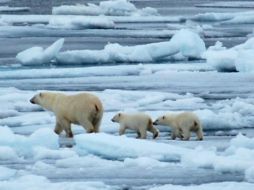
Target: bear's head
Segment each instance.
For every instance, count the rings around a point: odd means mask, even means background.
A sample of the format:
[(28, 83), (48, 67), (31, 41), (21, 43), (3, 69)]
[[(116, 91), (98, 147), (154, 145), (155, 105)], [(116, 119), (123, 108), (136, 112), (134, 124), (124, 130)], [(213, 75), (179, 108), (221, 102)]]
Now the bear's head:
[(153, 123), (153, 125), (167, 125), (168, 121), (168, 116), (164, 115), (156, 119)]
[(123, 114), (119, 113), (115, 115), (111, 120), (112, 122), (116, 122), (119, 123), (121, 119), (122, 115)]
[(35, 95), (30, 99), (30, 103), (39, 105), (46, 109), (51, 110), (54, 99), (54, 95), (50, 93), (44, 92), (40, 92), (42, 93), (39, 93)]

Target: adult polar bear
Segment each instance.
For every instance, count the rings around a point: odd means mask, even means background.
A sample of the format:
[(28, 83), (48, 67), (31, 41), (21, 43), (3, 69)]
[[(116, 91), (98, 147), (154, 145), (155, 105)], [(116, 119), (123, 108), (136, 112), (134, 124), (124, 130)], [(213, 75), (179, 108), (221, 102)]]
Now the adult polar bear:
[(56, 117), (56, 121), (55, 132), (59, 135), (64, 129), (67, 137), (74, 137), (71, 128), (71, 123), (80, 125), (89, 133), (95, 132), (99, 132), (99, 129), (103, 114), (103, 106), (99, 98), (94, 95), (87, 93), (81, 93), (73, 95), (66, 95), (62, 93), (47, 92), (43, 92), (35, 95), (30, 101), (32, 104), (36, 104), (50, 111), (54, 112)]

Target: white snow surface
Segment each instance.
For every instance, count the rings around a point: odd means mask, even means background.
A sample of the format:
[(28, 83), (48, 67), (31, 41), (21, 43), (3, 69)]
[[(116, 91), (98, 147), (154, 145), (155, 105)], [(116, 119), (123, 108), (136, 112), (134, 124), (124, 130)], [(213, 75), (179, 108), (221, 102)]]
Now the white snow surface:
[(92, 3), (88, 3), (87, 5), (78, 4), (76, 5), (62, 5), (58, 7), (53, 7), (52, 12), (52, 14), (57, 15), (91, 15), (96, 16), (100, 15), (117, 16), (141, 16), (158, 15), (158, 13), (156, 9), (150, 7), (146, 7), (141, 9), (137, 9), (134, 4), (126, 0), (111, 0), (107, 1), (102, 1), (97, 5)]
[(252, 183), (240, 182), (241, 183), (233, 182), (223, 182), (221, 183), (211, 183), (199, 185), (194, 185), (186, 186), (174, 185), (168, 184), (170, 185), (165, 185), (157, 187), (151, 188), (148, 190), (215, 190), (213, 189), (220, 190), (230, 190), (234, 189), (243, 190), (252, 189), (254, 186), (254, 184)]
[[(213, 170), (217, 172), (231, 173), (235, 175), (242, 174), (247, 182), (225, 182), (225, 188), (229, 188), (233, 185), (247, 189), (251, 187), (253, 180), (254, 139), (240, 134), (224, 145), (218, 145), (224, 149), (217, 149), (215, 143), (209, 143), (209, 137), (205, 136), (205, 140), (200, 142), (193, 139), (189, 142), (165, 140), (161, 141), (161, 137), (155, 140), (151, 140), (151, 134), (148, 135), (148, 140), (135, 139), (128, 131), (126, 136), (117, 136), (119, 126), (110, 121), (113, 115), (119, 111), (132, 112), (138, 110), (146, 110), (154, 119), (166, 111), (170, 105), (172, 110), (179, 108), (184, 109), (183, 104), (193, 109), (200, 117), (205, 129), (217, 129), (225, 127), (230, 128), (253, 127), (253, 99), (247, 99), (235, 98), (227, 100), (219, 100), (211, 105), (207, 104), (202, 98), (196, 97), (192, 94), (179, 94), (163, 92), (132, 91), (124, 90), (107, 90), (100, 92), (93, 92), (101, 98), (105, 107), (105, 112), (100, 134), (86, 134), (81, 127), (73, 126), (75, 145), (71, 148), (59, 148), (59, 138), (53, 131), (55, 120), (54, 116), (38, 107), (29, 103), (29, 99), (37, 92), (33, 91), (24, 91), (13, 88), (0, 88), (0, 103), (6, 109), (16, 111), (17, 115), (3, 116), (0, 120), (0, 125), (7, 125), (0, 128), (0, 163), (11, 162), (21, 163), (25, 160), (31, 163), (23, 169), (5, 167), (1, 176), (0, 188), (14, 189), (17, 185), (23, 189), (28, 189), (36, 185), (37, 189), (48, 188), (57, 188), (64, 185), (67, 190), (74, 189), (81, 185), (86, 189), (112, 189), (116, 187), (106, 185), (100, 182), (67, 182), (51, 182), (48, 178), (56, 172), (60, 175), (63, 171), (74, 172), (84, 172), (88, 170), (98, 170), (108, 171), (129, 170), (133, 169), (149, 171), (166, 168), (176, 167)], [(202, 189), (215, 187), (222, 188), (223, 183), (195, 185), (184, 188), (198, 188)], [(29, 129), (32, 133), (27, 136), (13, 133), (18, 129), (23, 132)], [(183, 186), (167, 185), (158, 188), (180, 188)], [(160, 132), (168, 132), (168, 128), (160, 128)], [(176, 114), (180, 111), (170, 111)], [(35, 71), (33, 74), (39, 76)], [(71, 94), (76, 92), (67, 92)], [(160, 69), (164, 70), (165, 66)]]
[(114, 22), (111, 20), (105, 17), (101, 16), (98, 17), (90, 18), (71, 17), (67, 17), (67, 18), (63, 20), (62, 18), (54, 17), (50, 18), (49, 23), (46, 27), (58, 29), (56, 28), (65, 29), (80, 29), (99, 28), (103, 29), (114, 28), (115, 26)]
[[(190, 19), (197, 21), (210, 22), (222, 22), (220, 23), (224, 25), (227, 24), (253, 24), (254, 22), (253, 18), (254, 18), (253, 13), (254, 15), (254, 12), (252, 11), (242, 11), (240, 12), (220, 12), (222, 13), (213, 12), (201, 13), (194, 16)], [(229, 2), (228, 4), (230, 4)]]
[(173, 36), (170, 41), (166, 42), (153, 43), (149, 44), (132, 46), (122, 46), (118, 44), (109, 44), (105, 46), (103, 50), (74, 50), (70, 51), (62, 52), (57, 56), (57, 62), (60, 64), (75, 64), (97, 63), (120, 62), (149, 62), (156, 61), (168, 58), (175, 59), (179, 59), (194, 58), (199, 59), (203, 53), (206, 49), (204, 42), (197, 34), (187, 29), (182, 29)]
[(227, 2), (223, 1), (217, 1), (219, 2), (205, 3), (201, 4), (197, 4), (196, 6), (201, 7), (206, 7), (223, 8), (254, 8), (254, 2), (252, 1), (231, 1)]
[(236, 71), (234, 70), (241, 72), (253, 72), (254, 70), (254, 64), (252, 60), (253, 60), (254, 56), (253, 51), (254, 53), (254, 38), (250, 38), (244, 43), (228, 49), (224, 47), (223, 46), (221, 42), (217, 42), (214, 46), (209, 47), (207, 51), (203, 54), (203, 57), (206, 58), (208, 64), (212, 66), (219, 71)]
[(16, 171), (12, 169), (10, 169), (6, 167), (0, 166), (0, 172), (1, 170), (0, 174), (0, 178), (1, 182), (3, 180), (11, 179), (10, 178), (15, 175)]
[(24, 65), (36, 65), (47, 64), (54, 60), (61, 49), (63, 45), (64, 41), (64, 39), (59, 39), (50, 46), (48, 48), (44, 49), (41, 47), (33, 47), (23, 51), (17, 54), (16, 59)]
[[(199, 35), (192, 31), (187, 29), (182, 29), (175, 34), (169, 41), (165, 42), (154, 43), (142, 45), (130, 46), (122, 46), (116, 43), (106, 45), (103, 50), (70, 50), (72, 51), (59, 52), (63, 45), (64, 41), (63, 39), (58, 40), (45, 50), (41, 47), (36, 47), (30, 48), (24, 51), (19, 53), (16, 57), (23, 65), (31, 65), (48, 64), (56, 58), (57, 64), (89, 64), (93, 63), (136, 62), (149, 62), (161, 60), (165, 59), (182, 60), (190, 58), (200, 59), (202, 54), (204, 53), (206, 49), (204, 41), (199, 37)], [(63, 27), (73, 27), (68, 24), (67, 25), (63, 25)], [(52, 25), (57, 24), (57, 22)], [(60, 26), (62, 23), (60, 21)], [(72, 26), (76, 26), (75, 24)]]
[(17, 178), (5, 180), (0, 182), (0, 189), (4, 189), (15, 190), (17, 189), (17, 187), (23, 190), (28, 190), (33, 189), (40, 190), (44, 190), (45, 188), (49, 190), (61, 189), (70, 190), (82, 189), (89, 190), (112, 190), (117, 189), (112, 186), (105, 185), (104, 183), (100, 182), (63, 182), (53, 183), (49, 181), (46, 177), (34, 175), (24, 175)]
[[(44, 23), (48, 23), (50, 19), (61, 19), (63, 20), (72, 18), (87, 19), (91, 19), (95, 18), (95, 16), (69, 15), (20, 15), (16, 14), (12, 15), (3, 14), (2, 16), (1, 14), (1, 20), (7, 23), (15, 23), (20, 24), (27, 23), (31, 24)], [(129, 16), (125, 17), (121, 16), (108, 16), (106, 17), (114, 22), (128, 23), (137, 22), (149, 22), (147, 23), (154, 22), (162, 22), (177, 23), (182, 22), (185, 18), (181, 16), (137, 16), (133, 15), (135, 16)]]
[(28, 7), (16, 7), (4, 6), (0, 6), (0, 12), (17, 12), (24, 11), (28, 11), (31, 9)]

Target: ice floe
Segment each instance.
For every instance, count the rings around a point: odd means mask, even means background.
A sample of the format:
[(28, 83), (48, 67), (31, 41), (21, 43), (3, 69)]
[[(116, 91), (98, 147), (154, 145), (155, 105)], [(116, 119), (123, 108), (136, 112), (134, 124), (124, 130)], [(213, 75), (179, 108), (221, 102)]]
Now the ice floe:
[(63, 188), (67, 190), (83, 189), (90, 190), (116, 190), (117, 188), (105, 184), (101, 182), (95, 182), (97, 181), (91, 182), (58, 182), (54, 183), (47, 179), (46, 177), (28, 174), (28, 175), (19, 176), (19, 177), (12, 179), (14, 178), (9, 178), (8, 180), (2, 181), (0, 183), (0, 189), (4, 189), (15, 190), (17, 189), (17, 187), (23, 190), (27, 190), (32, 189), (42, 190), (46, 188), (49, 190), (61, 189)]
[(1, 180), (5, 180), (9, 179), (15, 175), (16, 171), (17, 170), (7, 168), (7, 167), (0, 166), (0, 171), (1, 169), (0, 176), (0, 180), (3, 181)]
[(63, 39), (58, 40), (48, 48), (44, 50), (42, 47), (34, 47), (21, 52), (17, 55), (17, 59), (24, 65), (30, 65), (47, 64), (56, 58), (57, 64), (89, 64), (93, 63), (136, 62), (149, 62), (161, 60), (166, 59), (175, 59), (179, 60), (191, 58), (200, 59), (202, 54), (206, 49), (204, 41), (196, 33), (186, 29), (182, 29), (173, 36), (170, 41), (166, 42), (153, 43), (149, 44), (132, 46), (122, 46), (118, 44), (109, 44), (105, 46), (103, 50), (77, 50), (67, 51), (59, 53), (60, 50), (63, 45)]
[(57, 62), (60, 64), (85, 64), (92, 63), (127, 62), (149, 62), (161, 60), (169, 58), (174, 59), (179, 59), (194, 58), (198, 59), (201, 58), (201, 54), (206, 50), (204, 41), (195, 33), (191, 31), (186, 29), (182, 29), (173, 36), (170, 41), (166, 42), (155, 43), (143, 45), (131, 46), (122, 46), (118, 44), (109, 44), (105, 46), (103, 50), (77, 50), (62, 52), (57, 56)]
[(203, 57), (207, 59), (207, 63), (214, 67), (215, 68), (219, 71), (230, 71), (249, 72), (253, 72), (254, 70), (254, 65), (252, 61), (254, 57), (253, 58), (254, 42), (254, 38), (250, 38), (244, 43), (233, 47), (228, 49), (224, 47), (223, 46), (221, 42), (216, 42), (215, 46), (209, 47), (207, 51), (203, 54)]
[(253, 1), (232, 1), (228, 2), (221, 1), (217, 2), (209, 3), (197, 4), (196, 7), (203, 7), (220, 8), (254, 8), (254, 4)]
[(52, 12), (52, 14), (59, 15), (101, 15), (120, 16), (143, 16), (154, 15), (158, 15), (158, 13), (156, 9), (149, 7), (144, 8), (140, 9), (137, 9), (135, 5), (130, 2), (126, 0), (111, 0), (109, 1), (101, 1), (98, 5), (90, 3), (86, 5), (76, 4), (78, 5), (64, 5), (57, 7), (53, 7)]
[(99, 16), (101, 17), (89, 18), (71, 17), (69, 17), (63, 20), (63, 19), (56, 17), (57, 18), (52, 17), (49, 21), (49, 23), (47, 26), (47, 27), (52, 28), (59, 29), (57, 28), (64, 29), (85, 29), (90, 28), (103, 29), (114, 28), (115, 26), (114, 22), (111, 20), (105, 17)]
[(4, 6), (0, 6), (0, 12), (17, 12), (30, 11), (30, 8), (28, 7), (14, 7)]
[(222, 22), (222, 24), (249, 24), (254, 23), (253, 19), (254, 15), (253, 17), (254, 12), (252, 11), (244, 11), (240, 12), (225, 12), (219, 13), (213, 12), (201, 13), (194, 16), (190, 19), (197, 21), (210, 22)]
[(53, 59), (54, 60), (61, 49), (63, 45), (64, 41), (64, 39), (59, 39), (50, 46), (48, 48), (44, 49), (41, 47), (33, 47), (18, 53), (16, 57), (18, 61), (25, 65), (31, 65), (46, 64), (50, 63)]
[(198, 185), (183, 186), (179, 185), (174, 185), (170, 184), (157, 187), (150, 188), (149, 190), (214, 190), (212, 189), (221, 190), (231, 190), (237, 188), (235, 189), (241, 190), (245, 190), (252, 189), (254, 186), (254, 184), (250, 183), (242, 182), (222, 182), (220, 183), (210, 183)]
[[(16, 154), (21, 157), (32, 157), (34, 153), (33, 154), (34, 147), (35, 149), (38, 147), (43, 147), (51, 149), (58, 149), (59, 145), (58, 141), (58, 137), (52, 130), (47, 128), (39, 129), (32, 134), (28, 137), (23, 136), (14, 134), (10, 128), (6, 127), (0, 127), (1, 134), (0, 135), (0, 145), (1, 149), (5, 148), (6, 152), (4, 156), (1, 155), (1, 159), (7, 158), (7, 159), (11, 158), (12, 159), (16, 158)], [(5, 147), (11, 147), (8, 149)]]

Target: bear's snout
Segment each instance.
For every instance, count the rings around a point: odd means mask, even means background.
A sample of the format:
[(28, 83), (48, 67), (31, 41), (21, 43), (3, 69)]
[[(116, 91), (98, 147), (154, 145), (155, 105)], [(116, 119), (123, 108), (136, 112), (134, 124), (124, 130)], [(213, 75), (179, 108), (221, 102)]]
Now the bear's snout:
[(30, 99), (30, 103), (35, 104), (35, 99), (34, 101), (35, 98), (34, 97)]
[(115, 122), (115, 120), (113, 119), (110, 120), (113, 122)]

